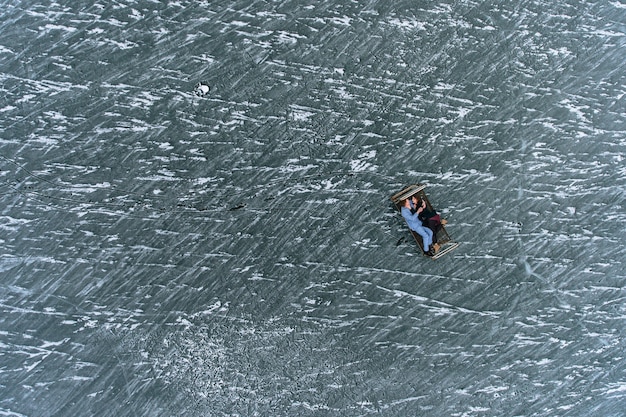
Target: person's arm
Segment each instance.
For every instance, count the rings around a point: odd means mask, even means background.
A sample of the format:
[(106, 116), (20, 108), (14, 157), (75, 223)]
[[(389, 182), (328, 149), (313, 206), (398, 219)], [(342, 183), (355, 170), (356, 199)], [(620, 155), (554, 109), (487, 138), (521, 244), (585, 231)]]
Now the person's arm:
[(411, 221), (419, 220), (418, 213), (412, 213), (411, 210), (405, 207), (402, 207), (401, 212), (403, 217), (408, 220)]

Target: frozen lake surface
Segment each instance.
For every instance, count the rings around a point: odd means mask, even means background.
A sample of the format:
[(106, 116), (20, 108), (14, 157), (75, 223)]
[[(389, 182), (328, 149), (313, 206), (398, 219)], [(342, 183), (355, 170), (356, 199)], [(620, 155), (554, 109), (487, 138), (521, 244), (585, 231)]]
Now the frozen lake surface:
[[(0, 10), (0, 349), (0, 415), (7, 416), (626, 416), (626, 2), (616, 1), (305, 1), (60, 1), (44, 5), (31, 1), (4, 2)], [(423, 257), (388, 198), (407, 184), (427, 182), (430, 200), (449, 221), (448, 232), (462, 245), (437, 262)], [(199, 81), (212, 87), (204, 97), (193, 93)]]

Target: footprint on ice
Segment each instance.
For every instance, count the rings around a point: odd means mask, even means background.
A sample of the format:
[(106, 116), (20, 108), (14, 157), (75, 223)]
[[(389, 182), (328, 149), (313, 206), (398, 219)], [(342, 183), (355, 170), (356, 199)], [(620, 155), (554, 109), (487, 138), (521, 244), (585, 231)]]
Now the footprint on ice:
[(210, 87), (207, 83), (203, 82), (199, 82), (195, 87), (194, 91), (197, 96), (202, 97), (206, 95), (210, 91)]

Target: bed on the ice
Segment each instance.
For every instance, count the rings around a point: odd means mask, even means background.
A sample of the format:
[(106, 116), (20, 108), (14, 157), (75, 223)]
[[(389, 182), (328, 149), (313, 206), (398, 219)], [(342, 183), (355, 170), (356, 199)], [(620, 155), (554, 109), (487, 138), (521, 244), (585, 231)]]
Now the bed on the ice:
[[(391, 199), (396, 209), (400, 212), (405, 199), (415, 196), (419, 199), (421, 199), (426, 202), (428, 209), (432, 210), (433, 208), (424, 190), (427, 186), (423, 184), (414, 184), (405, 188), (392, 196)], [(459, 243), (452, 240), (446, 230), (445, 225), (441, 225), (441, 227), (438, 231), (436, 237), (436, 242), (440, 245), (440, 249), (430, 258), (437, 259), (447, 254), (459, 246)], [(409, 229), (419, 247), (424, 254), (423, 242), (421, 237), (414, 231)]]

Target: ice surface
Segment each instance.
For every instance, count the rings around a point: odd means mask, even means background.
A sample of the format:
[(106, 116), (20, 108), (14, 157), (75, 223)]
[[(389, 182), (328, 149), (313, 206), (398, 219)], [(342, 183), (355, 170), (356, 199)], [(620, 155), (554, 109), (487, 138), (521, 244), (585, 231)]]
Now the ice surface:
[[(0, 415), (61, 416), (623, 416), (626, 410), (625, 307), (626, 73), (626, 7), (620, 2), (513, 1), (485, 2), (237, 2), (124, 0), (116, 2), (9, 2), (0, 11), (0, 245)], [(462, 245), (435, 263), (422, 257), (388, 196), (415, 182), (427, 183), (430, 200), (449, 221), (448, 232)], [(205, 96), (193, 94), (198, 82), (212, 86)]]

